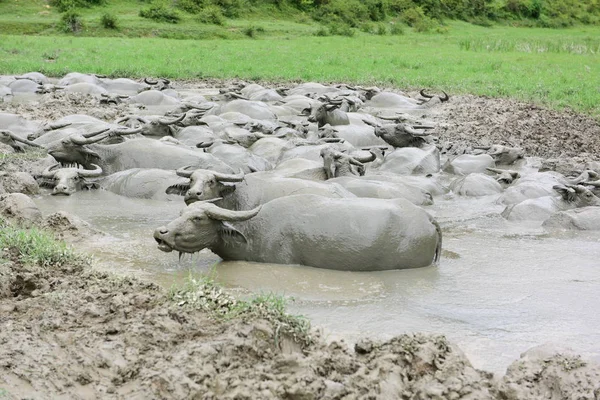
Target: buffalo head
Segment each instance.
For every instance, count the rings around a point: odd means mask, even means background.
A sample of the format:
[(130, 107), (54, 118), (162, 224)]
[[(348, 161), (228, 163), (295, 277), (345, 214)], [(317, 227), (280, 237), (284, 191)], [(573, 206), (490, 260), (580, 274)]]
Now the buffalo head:
[(358, 155), (352, 156), (329, 147), (326, 147), (321, 150), (320, 154), (323, 159), (325, 172), (328, 179), (344, 176), (362, 176), (365, 172), (365, 163), (375, 160), (376, 156), (372, 153), (368, 153), (368, 155)]
[(209, 202), (204, 201), (191, 204), (184, 209), (179, 217), (168, 224), (155, 230), (154, 237), (161, 251), (168, 252), (175, 250), (181, 253), (194, 253), (206, 248), (212, 248), (224, 243), (233, 238), (247, 242), (247, 238), (228, 222), (245, 221), (257, 215), (261, 207), (246, 211), (234, 211), (221, 208)]
[(86, 178), (92, 178), (102, 176), (102, 169), (98, 166), (94, 164), (90, 164), (95, 168), (93, 170), (89, 170), (74, 168), (60, 168), (58, 163), (52, 166), (47, 168), (36, 178), (41, 181), (39, 185), (48, 187), (53, 189), (52, 195), (70, 195), (79, 190), (89, 189), (98, 187), (95, 183), (87, 181)]
[(556, 185), (552, 188), (559, 193), (564, 201), (568, 203), (568, 204), (577, 208), (581, 207), (594, 206), (600, 206), (600, 198), (599, 198), (587, 188), (581, 185)]
[(182, 177), (189, 178), (189, 182), (185, 184), (178, 184), (170, 186), (166, 190), (166, 194), (174, 194), (183, 195), (185, 203), (188, 205), (199, 201), (210, 200), (224, 197), (235, 190), (235, 186), (225, 184), (225, 182), (241, 182), (244, 178), (243, 172), (237, 175), (220, 173), (208, 170), (200, 169), (193, 169), (194, 167), (187, 166), (177, 170), (177, 175)]

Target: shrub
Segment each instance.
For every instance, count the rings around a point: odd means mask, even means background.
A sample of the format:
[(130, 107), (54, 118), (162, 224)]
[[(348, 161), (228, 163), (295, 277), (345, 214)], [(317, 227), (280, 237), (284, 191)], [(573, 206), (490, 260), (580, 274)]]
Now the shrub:
[(153, 3), (150, 7), (140, 10), (139, 15), (141, 17), (151, 19), (160, 22), (175, 23), (179, 23), (180, 17), (176, 10), (168, 7), (163, 3)]
[(211, 0), (213, 4), (221, 8), (223, 15), (228, 18), (237, 18), (241, 15), (243, 11), (248, 9), (249, 5), (246, 0)]
[(266, 30), (262, 27), (250, 26), (244, 29), (244, 34), (249, 37), (252, 38), (253, 38), (257, 37), (258, 33), (264, 33), (265, 31)]
[(105, 0), (50, 0), (49, 4), (54, 7), (55, 7), (61, 12), (63, 12), (77, 8), (84, 7), (89, 7), (104, 4)]
[(378, 35), (382, 36), (387, 35), (387, 29), (385, 25), (383, 24), (379, 24), (376, 31), (377, 35)]
[(72, 9), (62, 14), (59, 27), (63, 32), (70, 33), (76, 33), (82, 30), (84, 25), (80, 14)]
[(101, 18), (101, 24), (104, 28), (109, 29), (117, 29), (118, 27), (117, 18), (112, 14), (108, 13), (104, 13)]
[(330, 36), (330, 32), (329, 31), (326, 27), (321, 27), (315, 32), (315, 36), (326, 37), (326, 36)]
[(198, 14), (197, 20), (202, 23), (218, 25), (225, 25), (225, 19), (220, 8), (214, 5), (210, 5), (201, 10)]
[(337, 35), (342, 36), (353, 37), (355, 34), (355, 30), (350, 26), (346, 24), (342, 23), (333, 23), (329, 25), (329, 31), (331, 35)]
[(402, 35), (404, 34), (404, 30), (403, 26), (399, 23), (395, 23), (391, 25), (390, 34), (393, 35)]
[(420, 21), (427, 17), (421, 7), (414, 7), (404, 11), (401, 16), (402, 20), (408, 25), (412, 27)]

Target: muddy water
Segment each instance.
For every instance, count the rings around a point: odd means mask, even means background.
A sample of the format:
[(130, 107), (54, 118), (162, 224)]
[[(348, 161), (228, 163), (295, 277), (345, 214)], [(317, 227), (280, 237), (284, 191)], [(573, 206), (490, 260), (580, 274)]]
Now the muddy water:
[(594, 356), (600, 356), (600, 233), (568, 232), (550, 233), (543, 230), (538, 223), (514, 223), (505, 221), (498, 213), (504, 208), (494, 203), (494, 197), (477, 199), (439, 198), (429, 210), (441, 222), (444, 232), (444, 252), (440, 266), (412, 270), (369, 273), (353, 273), (303, 267), (240, 262), (218, 262), (219, 258), (207, 251), (178, 260), (176, 253), (160, 253), (152, 238), (152, 230), (176, 217), (184, 202), (163, 202), (125, 198), (105, 191), (91, 191), (65, 197), (41, 196), (36, 201), (45, 214), (59, 210), (74, 213), (110, 235), (82, 245), (84, 249), (92, 253), (101, 267), (142, 275), (167, 286), (184, 279), (191, 273), (207, 271), (214, 265), (219, 280), (227, 286), (250, 292), (272, 291), (292, 296), (291, 310), (306, 315), (330, 337), (352, 340), (365, 336), (384, 339), (405, 332), (419, 331), (445, 334), (462, 348), (476, 367), (500, 373), (527, 348), (550, 341), (570, 345), (577, 351)]

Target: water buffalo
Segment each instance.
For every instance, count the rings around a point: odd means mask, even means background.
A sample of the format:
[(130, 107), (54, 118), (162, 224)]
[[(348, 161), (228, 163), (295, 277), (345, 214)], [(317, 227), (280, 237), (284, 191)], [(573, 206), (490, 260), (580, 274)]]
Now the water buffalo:
[(160, 250), (167, 252), (174, 250), (185, 253), (192, 253), (208, 248), (225, 260), (241, 260), (285, 264), (300, 264), (314, 267), (353, 271), (372, 271), (424, 267), (438, 262), (441, 254), (442, 235), (439, 225), (427, 212), (404, 199), (385, 200), (379, 199), (333, 199), (315, 195), (295, 195), (276, 199), (254, 209), (246, 211), (234, 211), (221, 208), (208, 202), (197, 202), (185, 208), (180, 217), (155, 230), (154, 237)]
[(177, 176), (189, 178), (189, 182), (184, 184), (180, 183), (171, 186), (166, 190), (166, 194), (178, 194), (184, 196), (184, 200), (187, 205), (200, 201), (219, 199), (216, 204), (224, 208), (235, 210), (247, 210), (277, 198), (297, 194), (313, 194), (335, 198), (356, 197), (339, 185), (302, 179), (283, 177), (268, 173), (245, 174), (224, 174), (206, 170), (184, 167), (177, 170)]
[(143, 168), (176, 169), (183, 165), (193, 165), (198, 168), (204, 168), (226, 173), (233, 172), (232, 168), (211, 154), (184, 146), (165, 143), (154, 139), (144, 138), (135, 138), (121, 143), (105, 145), (101, 144), (89, 144), (101, 140), (101, 135), (91, 138), (85, 138), (80, 135), (70, 137), (47, 147), (48, 153), (61, 163), (75, 163), (89, 168), (91, 163), (100, 165), (106, 174), (133, 168)]
[(546, 228), (574, 230), (600, 230), (600, 207), (593, 206), (592, 206), (556, 212), (543, 222), (542, 226)]
[(529, 199), (515, 205), (511, 205), (506, 207), (501, 215), (510, 220), (535, 220), (544, 221), (556, 212), (563, 211), (576, 208), (592, 206), (600, 206), (600, 199), (584, 186), (578, 185), (557, 185), (552, 188), (559, 193), (560, 197), (545, 196), (533, 199)]
[(102, 169), (95, 164), (91, 164), (95, 169), (89, 170), (74, 168), (60, 168), (59, 163), (45, 169), (42, 174), (36, 177), (40, 182), (40, 186), (44, 186), (53, 189), (51, 195), (71, 195), (77, 191), (86, 189), (97, 188), (97, 184), (86, 180), (86, 178), (94, 178), (102, 176)]
[(471, 174), (457, 178), (450, 185), (450, 189), (455, 193), (462, 196), (477, 197), (501, 193), (503, 190), (502, 186), (494, 178), (484, 174), (478, 173), (471, 173)]
[(305, 110), (305, 112), (310, 112), (310, 115), (308, 119), (309, 122), (316, 122), (319, 128), (324, 126), (328, 124), (332, 126), (343, 125), (349, 125), (350, 123), (347, 113), (339, 109), (338, 105), (332, 104), (323, 104), (309, 110)]

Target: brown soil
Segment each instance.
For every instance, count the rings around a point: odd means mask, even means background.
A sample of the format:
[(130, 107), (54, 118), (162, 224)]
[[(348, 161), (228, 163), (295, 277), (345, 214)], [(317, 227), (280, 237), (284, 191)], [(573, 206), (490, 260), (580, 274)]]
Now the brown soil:
[(501, 144), (523, 148), (527, 156), (536, 156), (544, 158), (565, 158), (578, 157), (585, 161), (600, 160), (600, 122), (590, 117), (570, 111), (554, 111), (538, 106), (507, 99), (495, 99), (473, 96), (455, 96), (432, 111), (436, 114), (433, 120), (441, 124), (434, 131), (443, 140), (458, 140), (465, 141), (472, 145), (482, 145)]

